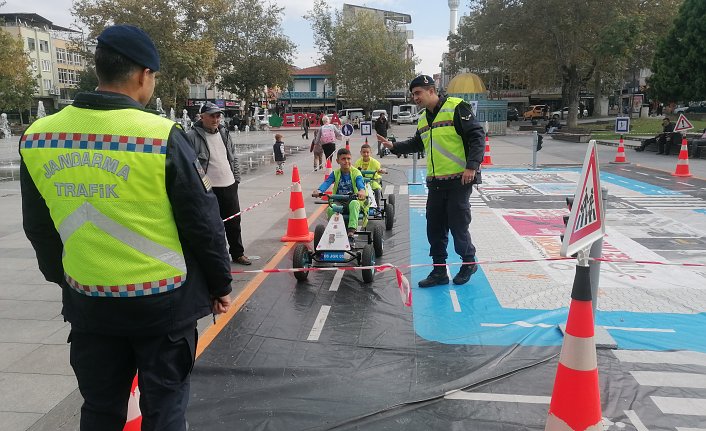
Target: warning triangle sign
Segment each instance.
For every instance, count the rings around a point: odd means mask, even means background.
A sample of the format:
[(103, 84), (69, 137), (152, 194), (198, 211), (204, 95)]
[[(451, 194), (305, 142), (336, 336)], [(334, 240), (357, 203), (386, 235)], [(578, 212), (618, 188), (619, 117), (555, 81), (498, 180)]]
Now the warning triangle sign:
[(676, 123), (674, 130), (674, 132), (680, 132), (686, 130), (692, 129), (694, 127), (685, 116), (683, 113), (681, 113)]
[(594, 139), (589, 142), (582, 170), (574, 196), (574, 200), (564, 235), (560, 253), (564, 257), (568, 257), (589, 246), (604, 235), (605, 230), (604, 221), (604, 212), (600, 180), (600, 175), (597, 152)]

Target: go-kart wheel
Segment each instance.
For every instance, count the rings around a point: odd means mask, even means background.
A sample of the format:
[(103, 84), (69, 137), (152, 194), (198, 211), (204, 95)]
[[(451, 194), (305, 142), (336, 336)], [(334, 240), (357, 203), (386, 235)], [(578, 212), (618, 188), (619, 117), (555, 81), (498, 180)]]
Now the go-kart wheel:
[(386, 230), (392, 230), (394, 224), (395, 208), (395, 207), (388, 202), (388, 203), (385, 204), (384, 213), (385, 211), (385, 226)]
[[(311, 259), (306, 244), (300, 243), (295, 246), (293, 254), (293, 268), (311, 268)], [(309, 271), (297, 271), (293, 273), (295, 277), (298, 281), (304, 281), (308, 278)]]
[[(375, 258), (373, 245), (368, 244), (363, 247), (361, 262), (361, 266), (371, 266), (375, 265)], [(362, 278), (365, 283), (369, 283), (373, 282), (375, 273), (374, 269), (362, 269)]]
[(383, 256), (384, 248), (384, 229), (381, 224), (375, 223), (372, 229), (373, 243), (375, 254), (378, 258)]
[(395, 205), (396, 197), (394, 194), (389, 194), (387, 200), (387, 202), (394, 206)]
[(319, 243), (323, 236), (326, 226), (322, 224), (320, 224), (315, 227), (314, 238), (314, 252), (316, 252)]

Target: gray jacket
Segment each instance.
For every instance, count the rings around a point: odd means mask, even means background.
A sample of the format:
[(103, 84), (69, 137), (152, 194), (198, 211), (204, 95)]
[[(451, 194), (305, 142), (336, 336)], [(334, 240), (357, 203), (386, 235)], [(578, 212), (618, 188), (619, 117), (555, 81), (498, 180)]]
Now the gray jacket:
[[(201, 121), (199, 121), (194, 124), (192, 129), (187, 132), (190, 143), (197, 155), (199, 161), (205, 172), (207, 172), (210, 158), (210, 152), (207, 145), (206, 138), (206, 132)], [(218, 130), (221, 136), (225, 146), (227, 155), (236, 183), (240, 183), (241, 179), (238, 160), (235, 146), (226, 128), (219, 124)]]

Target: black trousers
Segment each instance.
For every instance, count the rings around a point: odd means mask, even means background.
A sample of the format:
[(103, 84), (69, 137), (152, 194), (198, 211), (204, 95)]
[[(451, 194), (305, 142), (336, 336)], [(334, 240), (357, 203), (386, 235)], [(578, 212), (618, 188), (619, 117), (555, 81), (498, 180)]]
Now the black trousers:
[[(237, 182), (227, 187), (213, 187), (214, 194), (216, 195), (219, 205), (221, 219), (225, 219), (241, 211), (240, 208), (238, 193), (238, 184)], [(229, 252), (233, 260), (244, 255), (244, 249), (241, 232), (241, 215), (224, 223), (227, 241), (229, 245)]]
[[(324, 152), (325, 156), (326, 159), (330, 158), (334, 153), (336, 149), (336, 147), (335, 143), (326, 143), (321, 145)], [(335, 158), (331, 161), (335, 160)]]
[[(427, 235), (430, 246), (430, 255), (435, 263), (445, 263), (448, 256), (447, 250), (449, 230), (453, 236), (455, 252), (465, 261), (471, 261), (475, 258), (476, 249), (472, 242), (469, 227), (471, 220), (471, 210), (469, 201), (472, 191), (472, 184), (453, 186), (448, 185), (438, 186), (428, 183), (429, 190), (426, 207), (427, 229)], [(461, 181), (457, 179), (448, 181)]]
[(303, 129), (302, 138), (304, 139), (308, 139), (309, 135), (308, 136), (309, 130), (309, 128), (305, 128)]
[(185, 414), (189, 398), (190, 374), (194, 364), (197, 340), (196, 322), (186, 328), (169, 334), (156, 336), (113, 336), (73, 331), (69, 335), (70, 349), (70, 361), (78, 381), (79, 390), (85, 400), (81, 408), (80, 431), (122, 431), (125, 424), (128, 410), (127, 406), (134, 375), (138, 372), (139, 397), (143, 431), (182, 431), (186, 429)]

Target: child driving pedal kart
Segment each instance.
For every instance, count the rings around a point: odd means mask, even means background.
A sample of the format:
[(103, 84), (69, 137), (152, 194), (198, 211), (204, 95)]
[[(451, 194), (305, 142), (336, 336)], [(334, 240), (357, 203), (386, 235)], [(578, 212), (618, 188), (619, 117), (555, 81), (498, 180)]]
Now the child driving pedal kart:
[[(352, 199), (348, 205), (348, 226), (347, 233), (351, 248), (354, 243), (354, 234), (358, 226), (359, 218), (362, 208), (366, 208), (366, 212), (364, 212), (364, 225), (367, 218), (367, 196), (362, 174), (358, 169), (352, 166), (352, 157), (349, 150), (342, 148), (337, 151), (337, 156), (336, 160), (340, 167), (332, 172), (321, 185), (318, 189), (311, 193), (313, 197), (317, 197), (328, 189), (333, 183), (333, 193), (341, 195), (348, 194), (356, 194), (358, 199)], [(332, 208), (327, 208), (327, 217), (331, 217), (334, 212)]]
[(355, 162), (354, 167), (362, 171), (375, 171), (375, 174), (363, 174), (364, 177), (370, 179), (370, 185), (373, 192), (378, 209), (381, 204), (381, 195), (382, 191), (380, 174), (384, 174), (387, 173), (381, 166), (380, 162), (371, 156), (372, 152), (371, 148), (369, 144), (363, 144), (361, 147), (361, 158)]

